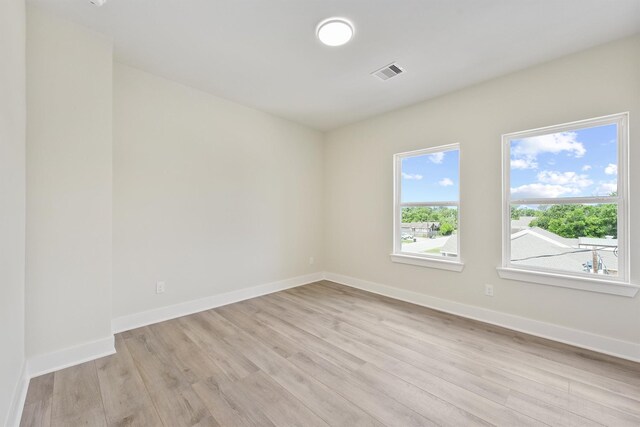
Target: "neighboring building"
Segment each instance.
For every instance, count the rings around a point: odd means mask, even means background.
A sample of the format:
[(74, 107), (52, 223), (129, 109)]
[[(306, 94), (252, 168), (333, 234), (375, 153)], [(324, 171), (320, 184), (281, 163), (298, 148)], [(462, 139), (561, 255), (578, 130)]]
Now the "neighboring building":
[(435, 236), (440, 229), (440, 223), (436, 221), (432, 222), (423, 222), (401, 223), (401, 232), (411, 234), (415, 236), (426, 237), (430, 237)]
[[(598, 248), (599, 268), (605, 274), (617, 274), (618, 270), (617, 243), (617, 239), (600, 239), (588, 238), (570, 239), (562, 237), (541, 228), (535, 227), (533, 228), (526, 228), (511, 235), (511, 262), (517, 265), (567, 271), (585, 272), (592, 265), (593, 253), (591, 249)], [(439, 252), (444, 256), (457, 256), (457, 238), (449, 238)]]
[(611, 237), (603, 238), (594, 238), (580, 237), (578, 243), (579, 247), (584, 248), (598, 247), (617, 248), (618, 246), (618, 240)]
[[(566, 271), (587, 271), (591, 268), (593, 257), (592, 249), (596, 248), (599, 259), (599, 268), (605, 274), (618, 274), (618, 258), (615, 249), (618, 243), (613, 239), (588, 239), (589, 245), (581, 244), (581, 240), (586, 238), (574, 239), (567, 239), (543, 229), (535, 227), (530, 229), (526, 229), (511, 235), (511, 260), (513, 264), (531, 267), (536, 267)], [(599, 241), (602, 245), (597, 244)]]
[(457, 236), (454, 234), (450, 236), (450, 237), (445, 243), (441, 249), (440, 251), (441, 255), (445, 256), (456, 257), (458, 253), (458, 247), (457, 249), (458, 241)]
[(511, 222), (511, 232), (513, 233), (526, 229), (530, 228), (530, 223), (537, 217), (531, 216), (522, 216), (518, 219), (512, 219)]

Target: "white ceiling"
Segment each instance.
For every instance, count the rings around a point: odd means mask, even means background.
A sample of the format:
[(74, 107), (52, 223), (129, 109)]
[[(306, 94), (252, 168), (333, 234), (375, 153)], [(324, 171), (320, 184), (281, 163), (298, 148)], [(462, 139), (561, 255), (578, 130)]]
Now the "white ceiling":
[[(86, 0), (34, 0), (30, 2), (113, 37), (116, 60), (240, 103), (322, 130), (331, 129), (442, 94), (484, 80), (635, 33), (640, 32), (640, 0), (108, 0), (103, 7), (95, 7)], [(351, 43), (340, 47), (326, 47), (317, 41), (314, 30), (318, 22), (332, 16), (346, 17), (355, 24), (356, 33)], [(368, 73), (394, 61), (404, 67), (407, 72), (387, 81), (380, 81)]]

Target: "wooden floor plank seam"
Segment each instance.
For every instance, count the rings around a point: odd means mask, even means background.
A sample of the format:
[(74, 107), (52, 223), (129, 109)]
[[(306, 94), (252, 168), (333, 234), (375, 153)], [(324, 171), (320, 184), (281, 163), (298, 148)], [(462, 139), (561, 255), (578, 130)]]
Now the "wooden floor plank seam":
[[(171, 427), (166, 425), (160, 416), (160, 414), (158, 411), (156, 402), (152, 399), (150, 399), (151, 401), (152, 408), (154, 412), (160, 421), (160, 422), (163, 427)], [(150, 396), (150, 392), (147, 385), (143, 380), (142, 383), (145, 389), (146, 393)], [(135, 364), (135, 360), (133, 363)], [(123, 345), (126, 346), (126, 344)]]

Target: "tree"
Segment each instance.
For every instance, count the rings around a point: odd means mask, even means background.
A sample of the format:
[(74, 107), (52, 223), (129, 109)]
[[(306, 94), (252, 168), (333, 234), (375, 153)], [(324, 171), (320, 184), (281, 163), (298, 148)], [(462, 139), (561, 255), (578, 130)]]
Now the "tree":
[(567, 205), (552, 205), (543, 211), (539, 211), (536, 219), (532, 221), (531, 226), (543, 228), (560, 236), (568, 238), (589, 237), (602, 238), (606, 236), (612, 236), (617, 237), (617, 206), (613, 204), (589, 205), (577, 205), (569, 204)]
[(404, 207), (402, 210), (402, 223), (429, 222), (438, 222), (441, 226), (446, 223), (447, 223), (453, 227), (452, 231), (457, 229), (458, 214), (457, 209), (448, 207)]
[(530, 217), (535, 216), (540, 212), (536, 210), (531, 208), (517, 208), (513, 206), (511, 206), (511, 219), (516, 220), (520, 219), (521, 216), (526, 216)]
[(440, 233), (445, 236), (451, 235), (455, 229), (455, 228), (451, 223), (447, 222), (443, 223), (442, 223), (440, 227)]

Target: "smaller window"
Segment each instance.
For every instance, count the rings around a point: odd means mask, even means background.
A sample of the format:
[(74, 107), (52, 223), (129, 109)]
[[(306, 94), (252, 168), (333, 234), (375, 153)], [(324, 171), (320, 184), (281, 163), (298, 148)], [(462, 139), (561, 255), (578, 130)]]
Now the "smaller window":
[(395, 192), (394, 199), (394, 248), (392, 256), (393, 261), (461, 271), (459, 236), (460, 213), (459, 202), (459, 144), (454, 144), (394, 155)]

